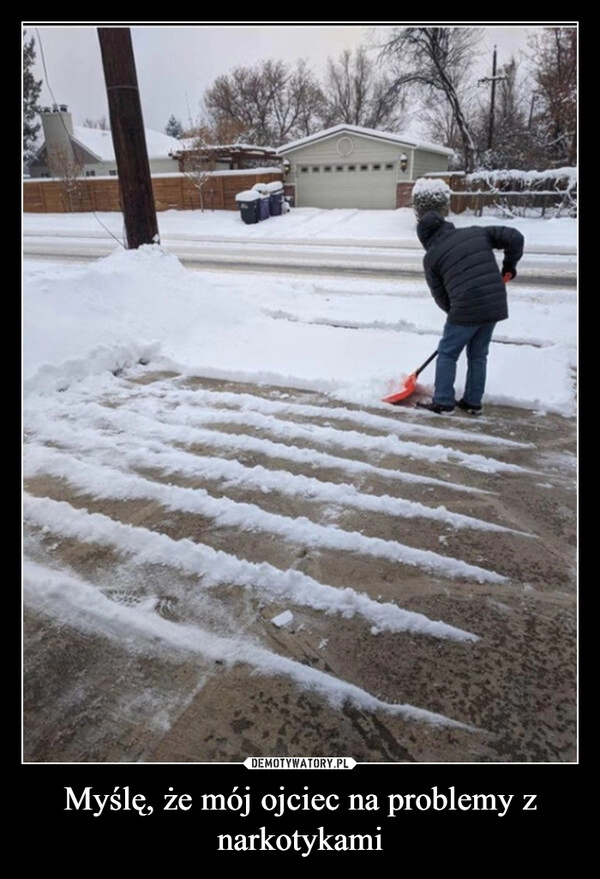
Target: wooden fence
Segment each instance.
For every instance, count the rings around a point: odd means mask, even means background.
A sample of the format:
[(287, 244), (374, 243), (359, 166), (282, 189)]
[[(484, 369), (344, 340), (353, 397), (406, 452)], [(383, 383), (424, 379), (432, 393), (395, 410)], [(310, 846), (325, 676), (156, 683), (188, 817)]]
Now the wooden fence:
[(562, 212), (566, 215), (576, 212), (577, 204), (577, 193), (569, 191), (510, 191), (494, 190), (496, 191), (452, 192), (450, 203), (450, 209), (452, 213), (461, 213), (468, 209), (477, 215), (481, 216), (485, 208), (496, 208), (517, 213), (534, 211), (542, 217), (551, 212)]
[[(23, 180), (23, 212), (122, 212), (118, 177), (89, 177), (66, 180), (40, 178)], [(436, 175), (446, 181), (452, 190), (450, 209), (454, 214), (469, 210), (479, 214), (487, 207), (499, 207), (516, 211), (536, 208), (543, 217), (548, 211), (576, 212), (577, 190), (528, 191), (486, 190), (468, 191), (465, 187), (464, 175)], [(203, 188), (203, 205), (205, 210), (239, 210), (234, 196), (258, 184), (282, 179), (282, 175), (275, 171), (262, 171), (258, 169), (236, 174), (214, 172), (207, 180)], [(184, 174), (152, 177), (152, 183), (156, 210), (201, 210), (200, 193), (192, 181)], [(397, 207), (411, 206), (413, 183), (404, 183), (397, 186)]]
[[(577, 186), (570, 184), (567, 178), (557, 178), (557, 185), (551, 189), (533, 185), (527, 186), (525, 181), (520, 189), (512, 188), (510, 178), (506, 184), (495, 186), (477, 180), (469, 186), (463, 172), (455, 173), (450, 172), (446, 175), (436, 173), (435, 178), (444, 180), (451, 190), (450, 203), (450, 212), (458, 214), (468, 210), (480, 216), (485, 208), (495, 208), (516, 214), (533, 211), (542, 216), (553, 214), (576, 215), (577, 207)], [(548, 182), (553, 183), (548, 172)], [(403, 204), (398, 206), (406, 206), (406, 195)]]
[[(122, 212), (118, 178), (95, 178), (89, 177), (65, 181), (54, 179), (29, 179), (23, 181), (23, 211), (59, 213), (66, 212)], [(205, 210), (239, 210), (235, 197), (238, 193), (251, 189), (256, 183), (266, 183), (283, 178), (276, 172), (261, 172), (257, 170), (241, 174), (214, 174), (209, 177), (202, 190)], [(197, 210), (201, 208), (200, 193), (189, 178), (182, 174), (152, 177), (152, 185), (156, 210)]]

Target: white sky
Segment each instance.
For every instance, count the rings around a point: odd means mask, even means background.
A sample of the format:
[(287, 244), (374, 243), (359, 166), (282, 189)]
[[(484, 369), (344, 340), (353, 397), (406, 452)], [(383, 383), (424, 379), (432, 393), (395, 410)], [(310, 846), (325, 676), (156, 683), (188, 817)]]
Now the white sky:
[[(394, 497), (362, 494), (358, 477), (373, 469), (398, 484), (427, 478), (366, 463), (379, 452), (452, 462), (453, 468), (494, 473), (520, 469), (502, 460), (501, 450), (513, 441), (486, 433), (486, 414), (478, 420), (477, 443), (490, 449), (487, 454), (469, 454), (463, 416), (448, 418), (396, 409), (379, 402), (436, 349), (444, 318), (419, 275), (389, 282), (345, 273), (312, 276), (185, 269), (175, 252), (185, 238), (187, 251), (221, 242), (248, 253), (263, 245), (277, 258), (312, 246), (314, 257), (346, 267), (350, 256), (359, 261), (387, 247), (404, 254), (409, 266), (423, 260), (412, 211), (325, 211), (306, 207), (247, 226), (236, 212), (168, 212), (158, 215), (162, 244), (128, 251), (113, 242), (92, 214), (23, 214), (24, 236), (74, 236), (109, 240), (109, 255), (84, 265), (23, 260), (24, 476), (44, 474), (68, 480), (74, 489), (98, 498), (146, 498), (171, 510), (196, 513), (212, 521), (294, 540), (316, 549), (345, 549), (422, 567), (438, 577), (502, 584), (505, 578), (495, 571), (469, 564), (447, 551), (433, 552), (302, 519), (294, 519), (168, 481), (166, 474), (177, 473), (268, 492), (274, 490), (342, 506), (441, 521), (449, 528), (499, 529), (495, 523)], [(429, 714), (425, 706), (388, 704), (350, 683), (271, 652), (270, 647), (245, 637), (234, 616), (207, 629), (212, 589), (222, 583), (237, 584), (277, 607), (310, 607), (326, 613), (360, 614), (377, 631), (401, 631), (471, 641), (478, 635), (347, 589), (338, 589), (296, 571), (251, 562), (191, 541), (180, 541), (46, 498), (24, 495), (25, 531), (108, 546), (135, 565), (165, 565), (173, 578), (199, 577), (198, 616), (177, 624), (161, 617), (152, 594), (133, 606), (114, 600), (105, 588), (47, 560), (35, 537), (24, 540), (24, 603), (104, 637), (135, 640), (137, 650), (173, 649), (228, 662), (245, 662), (263, 672), (284, 675), (339, 705), (345, 697), (366, 710), (381, 710), (445, 724), (461, 720)], [(576, 271), (576, 220), (518, 219), (511, 221), (525, 236), (527, 250), (519, 266), (519, 279), (509, 286), (511, 318), (499, 324), (491, 349), (487, 401), (574, 417), (577, 301), (574, 286), (543, 288), (526, 278), (543, 267), (555, 273)], [(319, 391), (329, 395), (337, 413), (352, 430), (310, 424), (311, 404), (259, 395), (195, 390), (171, 381), (133, 384), (127, 378), (161, 370)], [(346, 476), (335, 484), (294, 473), (294, 463), (306, 462), (340, 469)], [(274, 469), (246, 466), (236, 458), (240, 450), (278, 458)], [(123, 233), (120, 214), (101, 214), (98, 219), (118, 237)], [(457, 225), (498, 222), (498, 217), (452, 217)], [(449, 492), (469, 492), (468, 480), (443, 483)], [(422, 393), (431, 389), (432, 368), (420, 378)], [(151, 482), (140, 474), (158, 469), (166, 479)], [(203, 445), (202, 457), (187, 451), (189, 444)], [(229, 431), (213, 430), (215, 422), (229, 422)]]
[[(219, 75), (226, 74), (236, 65), (252, 65), (267, 58), (280, 59), (293, 64), (299, 58), (305, 58), (317, 73), (323, 72), (328, 57), (337, 58), (343, 49), (352, 49), (377, 37), (387, 23), (292, 23), (282, 26), (270, 23), (221, 24), (217, 23), (113, 23), (131, 26), (133, 45), (145, 126), (162, 132), (172, 113), (184, 124), (197, 118), (203, 94)], [(74, 124), (82, 124), (85, 119), (109, 118), (96, 23), (80, 26), (66, 22), (24, 23), (29, 36), (35, 36), (37, 49), (36, 78), (45, 81), (39, 101), (42, 106), (65, 102), (72, 113)], [(485, 38), (481, 45), (481, 57), (473, 62), (482, 65), (482, 75), (491, 74), (493, 45), (498, 46), (498, 65), (507, 62), (512, 55), (526, 49), (528, 35), (535, 26), (543, 23), (493, 23), (487, 23)]]

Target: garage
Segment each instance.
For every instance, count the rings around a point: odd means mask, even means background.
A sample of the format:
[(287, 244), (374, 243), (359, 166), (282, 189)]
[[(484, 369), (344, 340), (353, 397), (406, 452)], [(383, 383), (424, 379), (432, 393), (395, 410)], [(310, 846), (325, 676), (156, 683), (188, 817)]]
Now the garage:
[(303, 163), (296, 166), (296, 204), (321, 208), (354, 208), (361, 207), (371, 209), (396, 209), (396, 181), (398, 173), (395, 162), (370, 162), (329, 164)]
[(402, 135), (385, 133), (348, 125), (340, 125), (280, 147), (278, 151), (287, 167), (286, 192), (293, 193), (295, 205), (299, 207), (372, 209), (396, 209), (399, 205), (398, 197), (399, 185), (409, 184), (427, 173), (448, 171), (452, 149), (422, 143)]

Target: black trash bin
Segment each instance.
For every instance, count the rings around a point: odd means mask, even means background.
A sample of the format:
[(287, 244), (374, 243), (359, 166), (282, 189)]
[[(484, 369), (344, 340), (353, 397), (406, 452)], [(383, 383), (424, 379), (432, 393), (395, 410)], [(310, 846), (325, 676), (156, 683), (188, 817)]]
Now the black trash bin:
[(280, 181), (273, 181), (265, 185), (269, 193), (269, 210), (271, 216), (280, 216), (283, 212), (284, 193), (283, 186)]
[(259, 213), (259, 206), (261, 198), (259, 193), (255, 190), (248, 190), (237, 194), (235, 199), (240, 208), (240, 215), (243, 222), (247, 224), (253, 224), (258, 223), (260, 218)]

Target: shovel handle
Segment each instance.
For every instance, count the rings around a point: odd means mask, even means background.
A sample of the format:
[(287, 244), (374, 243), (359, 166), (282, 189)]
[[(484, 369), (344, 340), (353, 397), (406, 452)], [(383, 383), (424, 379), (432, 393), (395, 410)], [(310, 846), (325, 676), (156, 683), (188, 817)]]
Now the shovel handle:
[(415, 377), (419, 375), (424, 368), (436, 357), (438, 352), (437, 353), (437, 349), (433, 354), (431, 354), (429, 358), (415, 371), (414, 375)]

